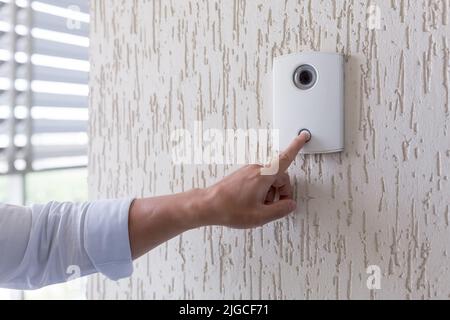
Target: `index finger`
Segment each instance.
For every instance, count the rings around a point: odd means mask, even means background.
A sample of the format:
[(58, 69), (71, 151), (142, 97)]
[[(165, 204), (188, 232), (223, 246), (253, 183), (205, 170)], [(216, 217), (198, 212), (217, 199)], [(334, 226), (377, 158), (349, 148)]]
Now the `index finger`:
[(310, 134), (306, 131), (304, 131), (292, 141), (290, 145), (280, 154), (279, 163), (279, 172), (285, 172), (289, 167), (295, 159), (297, 155), (303, 147), (309, 140), (311, 138)]

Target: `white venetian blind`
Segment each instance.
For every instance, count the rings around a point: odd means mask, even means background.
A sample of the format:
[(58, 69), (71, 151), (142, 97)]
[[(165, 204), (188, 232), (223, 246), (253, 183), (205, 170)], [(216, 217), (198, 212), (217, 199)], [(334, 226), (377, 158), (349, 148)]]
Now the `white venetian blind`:
[(88, 34), (89, 30), (88, 0), (0, 0), (0, 174), (17, 173), (63, 168), (81, 167), (87, 165), (88, 76), (89, 70), (88, 52), (89, 42)]

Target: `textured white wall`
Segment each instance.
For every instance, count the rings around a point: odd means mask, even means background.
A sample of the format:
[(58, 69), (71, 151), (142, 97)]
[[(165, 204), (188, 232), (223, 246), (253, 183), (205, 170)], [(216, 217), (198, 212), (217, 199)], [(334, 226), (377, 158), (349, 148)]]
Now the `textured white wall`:
[[(356, 0), (310, 1), (132, 0), (92, 0), (91, 61), (91, 116), (90, 189), (92, 198), (166, 194), (208, 185), (234, 169), (227, 166), (173, 166), (170, 155), (170, 133), (176, 128), (192, 128), (193, 121), (202, 120), (207, 128), (270, 128), (271, 110), (264, 101), (264, 75), (270, 71), (273, 56), (305, 50), (341, 52), (346, 55), (346, 151), (338, 155), (300, 157), (290, 173), (295, 176), (296, 196), (300, 205), (295, 215), (260, 229), (245, 231), (209, 227), (187, 233), (163, 245), (135, 263), (133, 278), (115, 283), (98, 276), (92, 278), (87, 292), (91, 298), (286, 298), (302, 299), (323, 298), (351, 299), (408, 298), (450, 298), (450, 229), (449, 225), (450, 165), (449, 65), (450, 5), (448, 0), (388, 0), (372, 1), (381, 8), (381, 30), (368, 30), (366, 21), (369, 2)], [(371, 291), (366, 288), (366, 266), (379, 265), (382, 271), (382, 290)]]

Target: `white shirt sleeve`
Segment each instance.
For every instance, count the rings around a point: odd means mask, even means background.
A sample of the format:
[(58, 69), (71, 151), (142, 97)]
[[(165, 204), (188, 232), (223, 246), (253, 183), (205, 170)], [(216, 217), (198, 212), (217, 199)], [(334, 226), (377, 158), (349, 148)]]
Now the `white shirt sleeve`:
[(67, 281), (77, 277), (99, 272), (114, 280), (130, 276), (133, 270), (128, 229), (128, 216), (132, 198), (121, 200), (104, 200), (77, 204), (51, 202), (44, 205), (35, 205), (29, 208), (0, 204), (0, 287), (15, 289), (36, 289), (44, 286)]

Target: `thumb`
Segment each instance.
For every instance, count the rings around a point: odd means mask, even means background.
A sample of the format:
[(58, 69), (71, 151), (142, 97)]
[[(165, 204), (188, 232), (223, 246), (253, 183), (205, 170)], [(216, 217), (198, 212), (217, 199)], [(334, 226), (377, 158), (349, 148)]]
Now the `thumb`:
[(291, 199), (283, 199), (268, 205), (264, 205), (262, 211), (262, 225), (272, 221), (285, 217), (296, 209), (296, 202)]

